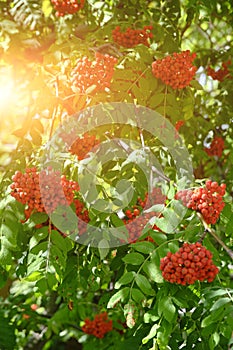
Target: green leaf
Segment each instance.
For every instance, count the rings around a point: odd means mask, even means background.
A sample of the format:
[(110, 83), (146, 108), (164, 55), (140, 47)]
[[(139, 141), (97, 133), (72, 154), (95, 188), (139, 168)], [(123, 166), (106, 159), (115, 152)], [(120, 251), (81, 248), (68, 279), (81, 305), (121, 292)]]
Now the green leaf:
[(191, 86), (198, 90), (203, 90), (203, 86), (196, 80), (192, 80), (190, 84), (190, 86)]
[(150, 98), (148, 102), (148, 103), (150, 107), (150, 108), (154, 108), (158, 106), (162, 103), (163, 103), (165, 96), (165, 94), (163, 93), (157, 93), (159, 94), (154, 93)]
[(232, 294), (233, 294), (233, 289), (220, 289), (222, 288), (215, 289), (211, 287), (212, 288), (208, 288), (204, 289), (203, 293), (205, 294), (207, 298), (213, 298), (217, 296), (220, 296), (228, 294), (226, 293), (228, 292)]
[(108, 302), (107, 307), (108, 308), (113, 308), (115, 307), (117, 303), (121, 301), (121, 302), (125, 301), (125, 300), (129, 294), (130, 287), (126, 287), (120, 290), (112, 296)]
[(145, 241), (143, 242), (137, 242), (132, 245), (133, 249), (141, 253), (148, 254), (152, 253), (153, 252), (155, 248), (154, 244), (150, 242)]
[(163, 314), (165, 318), (168, 322), (170, 322), (174, 321), (176, 314), (176, 308), (173, 303), (171, 298), (166, 296), (167, 297), (162, 298), (159, 302), (158, 306), (159, 306), (158, 310), (160, 315)]
[(149, 340), (155, 337), (158, 329), (161, 326), (158, 324), (154, 324), (151, 329), (148, 335), (142, 339), (142, 344), (146, 344)]
[(37, 281), (41, 278), (42, 274), (42, 273), (38, 271), (35, 271), (33, 272), (23, 280), (26, 280), (24, 281), (33, 282)]
[(167, 241), (167, 236), (163, 233), (153, 230), (150, 234), (150, 235), (154, 240), (156, 243), (157, 244), (159, 245)]
[(131, 272), (127, 272), (118, 280), (120, 281), (117, 281), (115, 285), (115, 289), (119, 289), (121, 286), (132, 282), (135, 275), (135, 272), (133, 271), (129, 271)]
[(210, 309), (210, 311), (214, 311), (226, 304), (229, 303), (231, 303), (231, 299), (227, 297), (226, 298), (222, 298), (217, 300), (212, 306)]
[(136, 322), (136, 308), (135, 304), (131, 301), (129, 303), (124, 306), (124, 314), (126, 318), (126, 323), (129, 328), (133, 328), (135, 326)]
[(145, 295), (137, 288), (132, 288), (131, 292), (132, 294), (132, 299), (138, 303), (140, 303), (146, 299)]
[(62, 251), (66, 251), (67, 249), (67, 245), (66, 243), (68, 240), (70, 244), (70, 239), (68, 238), (63, 237), (57, 230), (52, 230), (50, 234), (51, 238), (52, 245), (53, 243), (58, 249)]
[(33, 213), (30, 217), (30, 221), (31, 221), (35, 224), (41, 224), (47, 221), (48, 219), (48, 215), (44, 213)]
[(201, 327), (203, 328), (207, 327), (211, 324), (216, 322), (217, 320), (219, 323), (224, 316), (223, 308), (224, 306), (220, 307), (222, 308), (218, 308), (215, 312), (213, 312), (204, 318), (201, 323)]
[(29, 244), (29, 250), (30, 250), (34, 247), (38, 245), (39, 242), (45, 239), (48, 235), (48, 228), (47, 226), (42, 228), (41, 228), (37, 230), (32, 238), (30, 239)]
[(98, 248), (101, 260), (102, 260), (106, 257), (109, 252), (110, 248), (109, 250), (109, 244), (108, 240), (104, 239), (102, 239), (98, 244)]
[(138, 253), (133, 253), (135, 252), (127, 254), (124, 258), (121, 259), (125, 262), (125, 263), (135, 265), (141, 265), (144, 261), (144, 256)]
[(212, 350), (216, 349), (217, 345), (218, 345), (220, 340), (220, 336), (219, 333), (215, 332), (214, 333), (210, 335), (209, 342), (210, 350)]
[(148, 276), (151, 280), (157, 283), (163, 283), (164, 281), (161, 272), (160, 268), (154, 263), (152, 262), (146, 262), (143, 266), (143, 270)]
[(145, 276), (140, 274), (136, 274), (135, 279), (136, 283), (138, 286), (142, 291), (144, 293), (148, 295), (155, 295), (155, 291), (152, 289), (151, 285), (148, 280)]

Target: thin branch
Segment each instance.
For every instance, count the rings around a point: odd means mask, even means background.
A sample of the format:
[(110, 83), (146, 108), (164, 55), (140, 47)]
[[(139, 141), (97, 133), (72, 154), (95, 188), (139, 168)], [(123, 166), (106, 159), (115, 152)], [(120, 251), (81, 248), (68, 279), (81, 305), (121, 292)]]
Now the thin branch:
[(233, 261), (233, 251), (225, 245), (225, 244), (218, 236), (214, 231), (206, 222), (201, 214), (202, 213), (197, 213), (197, 214), (203, 225), (206, 231), (212, 235), (215, 239), (224, 249), (231, 258)]

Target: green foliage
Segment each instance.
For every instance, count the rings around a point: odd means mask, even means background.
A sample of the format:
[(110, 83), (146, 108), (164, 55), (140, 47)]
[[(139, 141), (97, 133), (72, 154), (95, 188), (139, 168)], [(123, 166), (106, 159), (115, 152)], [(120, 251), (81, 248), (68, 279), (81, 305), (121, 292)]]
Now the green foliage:
[[(57, 18), (51, 1), (13, 0), (0, 2), (0, 111), (1, 115), (0, 176), (0, 294), (1, 298), (0, 327), (0, 348), (4, 350), (41, 349), (46, 350), (71, 348), (73, 342), (77, 349), (125, 350), (132, 349), (158, 350), (181, 349), (225, 350), (232, 348), (233, 310), (232, 259), (233, 179), (233, 145), (232, 112), (233, 70), (230, 62), (229, 76), (221, 81), (212, 79), (208, 74), (208, 65), (217, 70), (232, 57), (232, 5), (229, 1), (207, 0), (104, 1), (88, 0), (81, 11)], [(75, 214), (75, 205), (60, 207), (55, 213), (33, 212), (28, 219), (25, 215), (26, 206), (11, 197), (12, 174), (36, 166), (39, 172), (48, 165), (59, 170), (70, 179), (78, 181), (80, 188), (74, 197), (82, 202), (90, 220), (83, 233), (80, 221)], [(159, 261), (169, 252), (176, 253), (184, 241), (191, 243), (199, 241), (213, 254), (213, 260), (220, 272), (212, 283), (196, 281), (193, 285), (182, 286), (164, 281)], [(197, 213), (183, 206), (174, 196), (178, 190), (202, 186), (207, 178), (226, 185), (225, 206), (216, 224), (211, 226), (206, 224)], [(198, 69), (195, 77), (187, 88), (174, 90), (153, 76), (151, 66), (154, 61), (184, 50), (196, 52), (194, 64)], [(73, 82), (76, 60), (85, 56), (94, 61), (96, 52), (113, 55), (117, 60), (109, 87), (99, 91), (93, 83), (83, 92), (79, 91)], [(113, 42), (112, 31), (118, 24), (124, 31), (129, 27), (140, 29), (151, 24), (153, 37), (147, 46), (140, 44), (128, 49)], [(82, 329), (85, 320), (106, 311), (114, 327), (103, 339), (84, 333)], [(73, 136), (82, 136), (86, 131), (98, 138), (101, 147), (92, 148), (81, 161), (69, 152)], [(215, 135), (224, 138), (225, 147), (221, 156), (210, 156), (204, 151)], [(160, 188), (165, 197), (164, 202), (143, 208), (139, 203), (146, 200), (146, 193), (155, 188)], [(127, 210), (141, 212), (136, 220), (130, 221), (126, 214)], [(140, 235), (131, 239), (132, 232), (140, 227)], [(149, 222), (144, 222), (145, 215), (151, 215)], [(62, 132), (69, 138), (65, 142), (62, 137)], [(184, 122), (177, 131), (180, 120)], [(146, 108), (154, 113), (145, 113)]]

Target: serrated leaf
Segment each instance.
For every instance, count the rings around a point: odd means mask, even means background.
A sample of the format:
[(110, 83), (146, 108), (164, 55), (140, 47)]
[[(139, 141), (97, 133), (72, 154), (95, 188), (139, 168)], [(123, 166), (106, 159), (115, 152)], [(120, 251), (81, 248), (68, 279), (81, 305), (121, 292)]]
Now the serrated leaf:
[(135, 275), (135, 272), (133, 271), (129, 271), (131, 272), (127, 272), (118, 280), (120, 281), (117, 281), (115, 285), (115, 289), (119, 289), (121, 286), (132, 282)]
[(132, 288), (131, 292), (132, 294), (132, 299), (138, 303), (140, 303), (147, 298), (145, 296), (139, 289), (135, 288)]
[(108, 300), (107, 308), (114, 308), (118, 302), (122, 302), (125, 301), (125, 300), (129, 294), (130, 287), (126, 287), (120, 290), (111, 297), (109, 301)]
[(124, 314), (126, 318), (126, 323), (129, 328), (133, 328), (135, 326), (136, 322), (136, 308), (135, 304), (131, 301), (129, 303), (124, 306)]
[(32, 238), (30, 239), (29, 244), (29, 250), (30, 250), (34, 247), (38, 245), (39, 242), (45, 239), (48, 235), (48, 227), (44, 227), (39, 229), (38, 229)]
[(31, 213), (30, 220), (31, 221), (35, 224), (41, 224), (47, 221), (48, 219), (48, 215), (45, 213), (33, 213), (32, 215)]
[(224, 314), (223, 310), (224, 306), (222, 306), (204, 318), (201, 323), (201, 327), (203, 328), (207, 327), (211, 324), (216, 322), (220, 322), (224, 316)]
[(231, 303), (231, 299), (227, 297), (226, 298), (222, 298), (217, 300), (212, 306), (210, 309), (210, 311), (214, 311), (218, 309), (224, 305), (228, 303)]
[(176, 315), (176, 308), (173, 303), (171, 298), (166, 296), (167, 297), (162, 298), (159, 302), (158, 306), (159, 306), (158, 310), (160, 315), (164, 314), (163, 315), (168, 322), (172, 322), (174, 319)]
[(98, 248), (101, 260), (102, 260), (106, 257), (109, 252), (109, 243), (106, 239), (102, 239), (98, 244)]
[(141, 265), (144, 261), (144, 256), (138, 253), (133, 253), (135, 252), (127, 254), (123, 259), (122, 257), (122, 259), (125, 263), (135, 265)]
[(24, 279), (25, 281), (32, 282), (38, 281), (42, 276), (42, 273), (38, 271), (35, 271), (33, 272), (28, 276)]
[(148, 103), (152, 109), (153, 108), (154, 108), (158, 106), (164, 101), (165, 95), (164, 93), (154, 93), (150, 98), (148, 102)]
[(153, 230), (150, 234), (150, 235), (154, 240), (156, 243), (157, 244), (159, 245), (167, 241), (167, 236), (163, 233)]
[(146, 344), (149, 340), (155, 337), (158, 329), (161, 326), (158, 324), (154, 324), (151, 329), (148, 335), (142, 339), (142, 344)]
[(145, 242), (139, 242), (133, 243), (133, 249), (141, 253), (148, 254), (152, 253), (154, 251), (155, 247), (152, 242), (143, 241)]
[(136, 274), (135, 279), (135, 281), (138, 286), (142, 291), (144, 293), (147, 295), (155, 295), (155, 291), (152, 288), (150, 283), (147, 278), (143, 275), (139, 274)]
[(157, 283), (163, 283), (164, 281), (163, 277), (162, 276), (161, 272), (159, 268), (155, 263), (151, 262), (146, 262), (143, 266), (143, 270), (148, 276), (151, 280)]

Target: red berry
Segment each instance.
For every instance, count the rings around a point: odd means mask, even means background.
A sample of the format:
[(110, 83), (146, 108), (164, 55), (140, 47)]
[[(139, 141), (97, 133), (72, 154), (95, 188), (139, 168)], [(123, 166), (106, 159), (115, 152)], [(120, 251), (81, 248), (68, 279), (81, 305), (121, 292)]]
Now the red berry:
[[(166, 256), (160, 260), (160, 268), (162, 272), (163, 278), (171, 283), (175, 283), (183, 285), (195, 283), (196, 280), (212, 282), (219, 270), (212, 262), (212, 254), (203, 246), (199, 242), (195, 244), (184, 243), (182, 247), (174, 254), (168, 252)], [(177, 265), (176, 260), (179, 254), (184, 254), (183, 250), (188, 248), (190, 249), (190, 253), (188, 254), (188, 258), (192, 256), (192, 261), (188, 260), (184, 260), (184, 261), (180, 258), (178, 258), (179, 266)], [(202, 258), (200, 262), (200, 256), (206, 258)]]
[(86, 0), (51, 0), (51, 2), (54, 7), (56, 11), (56, 16), (61, 17), (62, 17), (66, 14), (73, 14), (75, 13), (84, 7), (85, 1)]
[(192, 63), (197, 54), (190, 54), (189, 49), (180, 53), (175, 53), (174, 52), (172, 56), (168, 56), (162, 59), (158, 59), (152, 63), (152, 72), (155, 77), (162, 80), (165, 84), (170, 86), (174, 89), (181, 89), (189, 85), (195, 74), (198, 69)]
[(152, 26), (146, 26), (145, 25), (143, 29), (133, 29), (129, 27), (127, 28), (125, 32), (121, 32), (121, 28), (118, 26), (116, 26), (112, 33), (113, 40), (118, 44), (122, 46), (127, 48), (131, 48), (139, 44), (142, 44), (146, 46), (149, 46), (149, 38), (153, 38), (153, 34), (151, 32), (153, 28)]
[(192, 191), (184, 190), (177, 192), (174, 198), (182, 200), (183, 204), (189, 208), (196, 211), (200, 212), (207, 224), (215, 224), (217, 221), (221, 212), (223, 209), (225, 204), (222, 199), (225, 194), (225, 190), (226, 186), (225, 183), (219, 186), (217, 182), (212, 182), (211, 180), (207, 180), (204, 188), (198, 188)]

